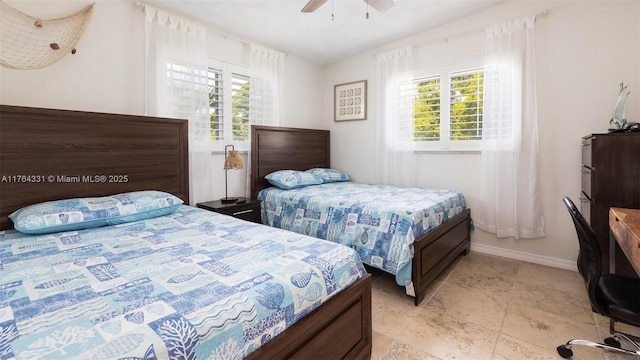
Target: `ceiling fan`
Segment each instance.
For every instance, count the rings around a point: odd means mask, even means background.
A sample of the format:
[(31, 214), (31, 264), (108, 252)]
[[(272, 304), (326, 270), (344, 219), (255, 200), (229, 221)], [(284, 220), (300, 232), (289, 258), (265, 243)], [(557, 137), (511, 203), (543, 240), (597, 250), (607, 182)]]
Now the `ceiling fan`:
[[(395, 5), (394, 4), (393, 0), (363, 0), (370, 6), (379, 11), (384, 12), (388, 10)], [(301, 11), (307, 13), (313, 12), (329, 0), (309, 0), (308, 2)]]

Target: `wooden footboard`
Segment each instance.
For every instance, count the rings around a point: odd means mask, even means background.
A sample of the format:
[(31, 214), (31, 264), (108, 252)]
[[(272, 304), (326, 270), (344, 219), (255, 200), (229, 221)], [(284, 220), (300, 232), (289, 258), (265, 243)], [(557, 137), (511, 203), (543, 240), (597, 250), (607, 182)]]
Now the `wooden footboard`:
[(371, 274), (353, 284), (277, 336), (271, 341), (262, 346), (248, 356), (248, 359), (369, 359), (371, 355), (372, 343), (371, 286)]
[(421, 303), (425, 296), (427, 288), (432, 281), (460, 255), (465, 255), (469, 252), (470, 246), (470, 210), (466, 209), (461, 213), (441, 225), (414, 242), (414, 255), (412, 267), (412, 279), (416, 295), (415, 300), (416, 307)]

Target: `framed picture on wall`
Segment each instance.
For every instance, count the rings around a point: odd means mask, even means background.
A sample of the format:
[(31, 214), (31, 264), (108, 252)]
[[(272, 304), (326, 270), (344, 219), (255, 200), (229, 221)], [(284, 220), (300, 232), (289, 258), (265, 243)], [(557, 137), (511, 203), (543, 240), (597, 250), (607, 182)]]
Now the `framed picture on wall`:
[(334, 85), (334, 121), (365, 120), (367, 117), (367, 80), (362, 80), (360, 81), (353, 82), (342, 84)]

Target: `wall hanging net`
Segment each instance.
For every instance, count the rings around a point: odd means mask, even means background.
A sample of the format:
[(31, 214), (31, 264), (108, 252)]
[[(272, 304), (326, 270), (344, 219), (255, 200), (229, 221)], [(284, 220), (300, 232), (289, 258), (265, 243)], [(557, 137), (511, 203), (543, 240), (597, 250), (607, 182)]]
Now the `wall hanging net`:
[(84, 31), (93, 10), (93, 3), (76, 13), (65, 17), (46, 20), (33, 17), (23, 13), (5, 3), (4, 1), (0, 1), (0, 65), (7, 68), (26, 70), (43, 68), (56, 62), (69, 53), (76, 54), (75, 46)]

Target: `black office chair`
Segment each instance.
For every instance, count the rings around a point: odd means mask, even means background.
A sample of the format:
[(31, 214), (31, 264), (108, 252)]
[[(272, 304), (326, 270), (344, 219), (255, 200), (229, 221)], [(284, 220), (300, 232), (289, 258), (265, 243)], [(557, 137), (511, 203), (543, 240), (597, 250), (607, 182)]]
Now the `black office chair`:
[[(592, 310), (610, 319), (610, 332), (612, 336), (605, 339), (604, 344), (587, 340), (575, 339), (557, 347), (558, 354), (564, 358), (569, 358), (573, 356), (572, 346), (577, 344), (635, 356), (640, 360), (640, 345), (635, 341), (640, 341), (638, 337), (615, 330), (615, 322), (620, 322), (640, 327), (640, 280), (633, 278), (612, 274), (602, 274), (602, 256), (598, 241), (592, 228), (569, 198), (564, 196), (563, 200), (573, 220), (579, 240), (579, 253), (577, 261), (578, 269), (585, 282)], [(633, 346), (636, 350), (628, 350), (621, 347), (620, 339), (624, 339)]]

